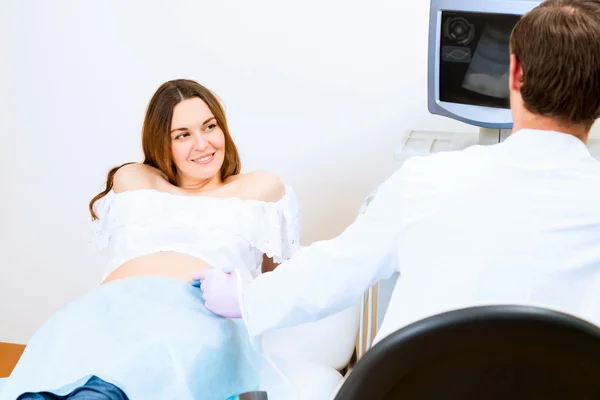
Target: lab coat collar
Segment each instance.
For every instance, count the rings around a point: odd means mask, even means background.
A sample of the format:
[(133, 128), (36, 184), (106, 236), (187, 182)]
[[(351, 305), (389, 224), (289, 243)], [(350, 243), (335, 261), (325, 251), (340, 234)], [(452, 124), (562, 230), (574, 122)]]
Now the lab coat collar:
[(544, 165), (550, 164), (554, 165), (573, 162), (592, 157), (585, 143), (578, 138), (570, 134), (554, 131), (527, 129), (522, 129), (513, 133), (498, 146), (506, 150), (509, 158), (520, 163)]

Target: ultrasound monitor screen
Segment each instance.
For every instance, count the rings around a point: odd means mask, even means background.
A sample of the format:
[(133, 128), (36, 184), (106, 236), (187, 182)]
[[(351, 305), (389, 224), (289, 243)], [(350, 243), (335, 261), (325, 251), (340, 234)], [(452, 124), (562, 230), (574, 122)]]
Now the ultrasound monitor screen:
[(442, 25), (440, 43), (439, 100), (447, 102), (498, 108), (509, 108), (509, 65), (510, 59), (509, 40), (512, 29), (519, 19), (518, 15), (445, 11), (442, 14)]

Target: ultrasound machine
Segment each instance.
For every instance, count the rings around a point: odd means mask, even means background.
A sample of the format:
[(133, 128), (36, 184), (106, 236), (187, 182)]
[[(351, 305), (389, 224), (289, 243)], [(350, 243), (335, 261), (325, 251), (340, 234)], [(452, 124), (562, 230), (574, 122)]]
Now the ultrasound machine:
[[(474, 144), (486, 145), (502, 142), (511, 132), (513, 123), (509, 103), (509, 69), (510, 57), (509, 40), (513, 28), (522, 15), (538, 5), (542, 1), (520, 0), (430, 0), (428, 51), (427, 90), (427, 100), (428, 110), (431, 114), (444, 117), (467, 124), (465, 132), (429, 131), (408, 131), (396, 152), (395, 157), (399, 162), (413, 155), (423, 155), (448, 150), (459, 150)], [(600, 127), (596, 126), (591, 131), (588, 147), (594, 156), (600, 160)]]

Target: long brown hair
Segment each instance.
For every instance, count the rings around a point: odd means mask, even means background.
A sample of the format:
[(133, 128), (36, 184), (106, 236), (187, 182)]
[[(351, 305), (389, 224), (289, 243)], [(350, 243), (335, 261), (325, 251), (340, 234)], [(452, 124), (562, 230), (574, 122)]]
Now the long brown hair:
[[(239, 173), (241, 169), (241, 162), (237, 148), (231, 137), (223, 108), (214, 94), (209, 90), (195, 81), (181, 79), (166, 82), (160, 86), (153, 96), (148, 105), (142, 129), (142, 146), (144, 154), (143, 164), (151, 166), (161, 171), (168, 181), (175, 186), (179, 184), (176, 167), (172, 159), (171, 148), (171, 142), (169, 133), (174, 107), (181, 101), (195, 97), (202, 99), (210, 109), (225, 137), (225, 152), (223, 164), (220, 171), (222, 180)], [(113, 168), (108, 172), (105, 189), (94, 197), (89, 204), (89, 210), (93, 220), (99, 219), (94, 210), (94, 203), (112, 191), (114, 176), (120, 167), (132, 163), (127, 163)]]

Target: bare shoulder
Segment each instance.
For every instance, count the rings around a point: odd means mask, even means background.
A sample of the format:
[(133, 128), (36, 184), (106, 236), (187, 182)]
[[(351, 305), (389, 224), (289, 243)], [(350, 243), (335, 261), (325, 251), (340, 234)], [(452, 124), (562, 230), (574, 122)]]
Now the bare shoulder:
[(247, 196), (254, 199), (263, 201), (274, 202), (278, 201), (285, 195), (286, 189), (283, 180), (277, 175), (272, 172), (261, 170), (240, 174), (237, 179), (242, 185)]
[(113, 190), (116, 193), (123, 192), (129, 190), (155, 189), (159, 179), (163, 179), (161, 172), (155, 168), (141, 163), (129, 163), (120, 167), (114, 175)]

